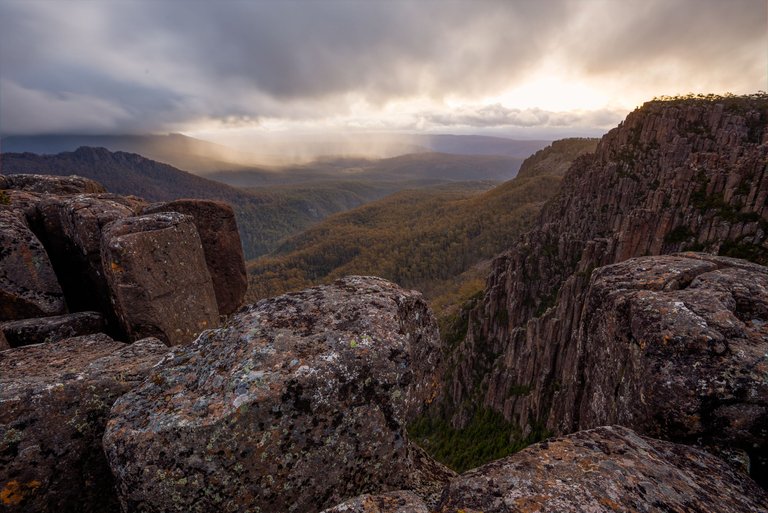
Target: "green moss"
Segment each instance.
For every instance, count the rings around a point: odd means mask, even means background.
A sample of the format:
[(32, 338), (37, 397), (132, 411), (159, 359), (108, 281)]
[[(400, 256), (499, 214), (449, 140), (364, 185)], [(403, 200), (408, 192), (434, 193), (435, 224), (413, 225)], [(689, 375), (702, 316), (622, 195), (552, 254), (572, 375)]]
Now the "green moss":
[(521, 396), (528, 395), (532, 389), (531, 385), (526, 385), (514, 384), (509, 387), (508, 391), (508, 395), (515, 396)]
[(11, 200), (7, 193), (5, 191), (1, 190), (0, 191), (0, 205), (9, 205), (11, 204)]
[(768, 265), (768, 250), (759, 245), (754, 244), (742, 241), (725, 241), (720, 247), (718, 254), (724, 256), (743, 259), (763, 265)]
[(542, 427), (536, 426), (530, 436), (523, 437), (518, 427), (504, 419), (501, 415), (490, 409), (482, 409), (475, 414), (464, 429), (455, 429), (446, 420), (426, 415), (418, 418), (408, 426), (408, 432), (412, 440), (424, 448), (432, 457), (458, 472), (461, 472), (509, 455), (545, 438), (548, 434)]
[(684, 242), (688, 240), (694, 236), (694, 233), (686, 226), (678, 226), (665, 235), (664, 240), (665, 243), (679, 243)]
[(557, 293), (555, 292), (543, 298), (535, 312), (534, 316), (538, 317), (544, 314), (548, 309), (556, 304), (557, 297)]

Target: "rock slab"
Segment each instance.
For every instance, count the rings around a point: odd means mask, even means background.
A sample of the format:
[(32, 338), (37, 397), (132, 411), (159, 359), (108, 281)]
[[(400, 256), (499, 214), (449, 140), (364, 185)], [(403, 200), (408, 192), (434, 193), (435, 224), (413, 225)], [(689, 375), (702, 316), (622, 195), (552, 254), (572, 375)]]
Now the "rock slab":
[(113, 480), (103, 453), (101, 440), (109, 411), (115, 399), (142, 381), (150, 368), (158, 362), (167, 351), (167, 347), (154, 338), (126, 345), (101, 334), (73, 338), (54, 344), (43, 344), (0, 351), (0, 510), (11, 512), (73, 512), (97, 513), (118, 510)]
[(446, 488), (438, 512), (443, 513), (513, 513), (542, 512), (575, 513), (656, 512), (677, 513), (755, 513), (768, 511), (768, 495), (751, 480), (711, 454), (692, 447), (646, 438), (626, 428), (614, 426), (578, 432), (571, 435), (542, 442), (513, 455), (470, 471), (453, 480)]
[(186, 199), (150, 205), (143, 210), (144, 214), (163, 212), (177, 212), (192, 216), (202, 242), (206, 262), (213, 284), (220, 314), (229, 315), (239, 308), (242, 304), (248, 285), (241, 241), (236, 222), (234, 210), (227, 203), (215, 201)]
[(325, 510), (321, 513), (430, 513), (429, 509), (420, 497), (412, 492), (408, 491), (395, 491), (376, 495), (366, 494), (362, 495), (331, 508)]
[(43, 343), (50, 343), (73, 337), (104, 332), (104, 318), (99, 312), (78, 312), (77, 313), (54, 316), (25, 319), (0, 323), (0, 330), (5, 336), (10, 346), (15, 347)]
[(120, 219), (111, 223), (103, 229), (101, 256), (112, 302), (118, 321), (130, 341), (150, 336), (159, 338), (169, 345), (183, 344), (191, 341), (199, 332), (218, 325), (219, 317), (214, 290), (206, 265), (199, 235), (191, 217), (173, 212)]
[(13, 174), (9, 175), (0, 176), (0, 189), (20, 190), (29, 192), (60, 195), (64, 195), (84, 193), (101, 193), (106, 192), (105, 188), (99, 183), (93, 180), (75, 175), (65, 176), (38, 175), (32, 174)]
[(224, 327), (204, 332), (193, 344), (172, 349), (174, 353), (156, 368), (144, 384), (121, 398), (114, 405), (104, 439), (105, 450), (117, 482), (123, 511), (182, 511), (198, 512), (275, 511), (315, 512), (360, 494), (424, 486), (417, 459), (421, 457), (408, 443), (405, 425), (437, 393), (434, 374), (440, 355), (436, 321), (420, 295), (377, 278), (351, 277), (327, 285), (262, 301), (234, 315)]
[(0, 209), (0, 321), (21, 319), (31, 317), (63, 314), (66, 310), (63, 293), (45, 249), (21, 217), (9, 209)]
[(69, 196), (46, 196), (37, 205), (37, 214), (33, 228), (44, 244), (51, 258), (55, 270), (65, 294), (70, 311), (103, 311), (110, 326), (110, 333), (117, 336), (116, 319), (110, 303), (100, 254), (102, 230), (109, 222), (134, 215), (138, 205), (135, 201), (113, 194), (78, 194)]

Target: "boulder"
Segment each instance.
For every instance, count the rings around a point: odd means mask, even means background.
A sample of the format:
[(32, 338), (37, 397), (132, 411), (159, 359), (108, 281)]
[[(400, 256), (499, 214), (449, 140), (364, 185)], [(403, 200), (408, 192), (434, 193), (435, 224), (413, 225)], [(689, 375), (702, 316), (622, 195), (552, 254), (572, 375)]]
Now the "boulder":
[(666, 512), (671, 513), (748, 513), (768, 511), (768, 495), (748, 477), (705, 451), (688, 446), (646, 438), (626, 428), (615, 426), (584, 431), (539, 443), (513, 455), (470, 471), (453, 480), (446, 488), (438, 511), (444, 513), (463, 511), (467, 513), (555, 512), (564, 513)]
[(33, 228), (40, 237), (50, 255), (55, 270), (59, 278), (71, 311), (96, 310), (104, 313), (110, 328), (110, 333), (115, 334), (116, 318), (111, 307), (100, 254), (102, 229), (109, 222), (134, 215), (142, 204), (133, 199), (111, 194), (79, 194), (74, 196), (48, 197), (38, 203), (38, 224), (33, 224)]
[(206, 263), (212, 279), (220, 314), (229, 315), (239, 308), (242, 304), (248, 285), (241, 241), (233, 208), (226, 203), (217, 201), (186, 199), (149, 205), (142, 212), (146, 214), (160, 212), (177, 212), (192, 216), (196, 225), (202, 242)]
[(32, 318), (0, 323), (0, 332), (4, 333), (7, 340), (11, 347), (17, 347), (34, 344), (56, 342), (60, 340), (78, 336), (104, 332), (104, 318), (99, 312), (77, 312), (77, 313), (46, 317)]
[(167, 349), (159, 340), (149, 339), (128, 345), (114, 341), (104, 334), (67, 339), (56, 344), (42, 344), (7, 350), (0, 353), (0, 509), (5, 512), (80, 512), (91, 513), (117, 511), (118, 507), (111, 474), (103, 453), (101, 441), (108, 413), (115, 399), (142, 381), (150, 368), (165, 355)]
[(377, 495), (365, 494), (323, 511), (323, 513), (430, 513), (429, 509), (420, 497), (412, 492), (408, 491), (395, 491)]
[(85, 193), (104, 193), (106, 190), (103, 185), (93, 180), (75, 175), (65, 176), (40, 175), (30, 174), (13, 174), (9, 175), (0, 176), (0, 190), (5, 189), (19, 190), (31, 192), (58, 195), (65, 195)]
[(44, 198), (43, 194), (29, 192), (20, 190), (0, 190), (0, 209), (3, 209), (15, 211), (19, 216), (25, 219), (30, 223), (33, 223), (37, 215), (37, 205), (40, 200)]
[(199, 332), (218, 325), (219, 317), (214, 290), (206, 265), (199, 235), (191, 217), (173, 212), (120, 219), (106, 226), (103, 231), (101, 254), (112, 304), (123, 331), (131, 341), (155, 335), (169, 345), (183, 344), (192, 341)]
[(0, 208), (0, 321), (65, 313), (66, 309), (63, 294), (45, 249), (26, 224), (14, 211)]
[(628, 426), (649, 436), (685, 443), (694, 443), (747, 451), (752, 460), (752, 472), (756, 479), (767, 483), (768, 439), (768, 268), (740, 260), (695, 253), (639, 258), (595, 270), (587, 292), (573, 367), (573, 383), (564, 382), (554, 415), (567, 419), (573, 409), (578, 430), (614, 423)]
[(233, 315), (224, 327), (204, 332), (193, 344), (173, 349), (173, 355), (152, 372), (147, 382), (115, 402), (104, 438), (105, 450), (117, 482), (123, 511), (187, 511), (194, 512), (279, 511), (316, 512), (363, 493), (424, 487), (427, 480), (446, 479), (451, 474), (423, 476), (420, 452), (409, 445), (405, 425), (436, 393), (435, 369), (440, 359), (437, 323), (421, 296), (374, 277), (348, 277), (329, 285), (264, 300)]

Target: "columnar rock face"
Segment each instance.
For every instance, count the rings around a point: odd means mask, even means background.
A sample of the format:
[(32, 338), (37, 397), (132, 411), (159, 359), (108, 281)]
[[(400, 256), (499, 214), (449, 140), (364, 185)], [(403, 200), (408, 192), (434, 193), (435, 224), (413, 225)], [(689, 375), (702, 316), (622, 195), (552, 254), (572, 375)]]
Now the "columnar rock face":
[(55, 342), (65, 339), (83, 335), (100, 333), (104, 331), (104, 318), (99, 312), (78, 312), (77, 313), (55, 316), (32, 318), (0, 323), (0, 332), (4, 333), (9, 344), (13, 347), (42, 343)]
[(0, 321), (65, 313), (66, 307), (62, 291), (47, 255), (41, 243), (30, 230), (23, 219), (10, 209), (0, 208)]
[(141, 202), (135, 199), (109, 194), (80, 194), (71, 196), (47, 196), (37, 204), (38, 218), (39, 225), (35, 227), (52, 259), (57, 274), (64, 291), (71, 311), (94, 310), (104, 312), (111, 328), (114, 328), (115, 318), (109, 299), (100, 252), (102, 231), (105, 225), (117, 219), (133, 216), (141, 206)]
[(242, 305), (248, 284), (241, 241), (235, 218), (234, 210), (226, 203), (207, 200), (179, 200), (170, 202), (149, 205), (142, 212), (146, 214), (161, 212), (177, 212), (192, 216), (201, 238), (206, 261), (213, 283), (219, 311), (223, 315), (229, 315)]
[(174, 212), (153, 214), (117, 220), (104, 228), (101, 249), (101, 257), (115, 313), (124, 331), (131, 341), (152, 335), (171, 345), (177, 345), (191, 341), (199, 332), (217, 325), (219, 316), (214, 290), (206, 264), (199, 235), (191, 217)]
[(557, 373), (551, 377), (561, 384), (554, 396), (549, 424), (564, 432), (616, 423), (630, 426), (652, 437), (746, 451), (752, 458), (753, 472), (764, 473), (768, 454), (768, 268), (739, 260), (693, 253), (679, 255), (639, 258), (594, 270), (582, 309), (580, 327), (572, 350), (564, 353)]
[(626, 428), (615, 426), (585, 431), (537, 444), (509, 457), (470, 471), (451, 481), (444, 493), (438, 511), (442, 513), (468, 512), (501, 513), (546, 512), (571, 513), (613, 513), (622, 511), (685, 513), (705, 513), (715, 511), (722, 513), (768, 512), (768, 495), (750, 480), (743, 477), (722, 461), (699, 449), (643, 437)]
[(142, 381), (150, 368), (158, 362), (168, 350), (159, 340), (149, 339), (129, 345), (117, 342), (102, 334), (73, 338), (53, 344), (43, 344), (8, 350), (0, 352), (0, 510), (11, 512), (88, 512), (98, 513), (118, 510), (112, 477), (104, 457), (101, 440), (109, 411), (115, 399)]
[(320, 510), (362, 493), (427, 486), (430, 480), (448, 479), (449, 472), (424, 477), (417, 460), (422, 455), (408, 444), (405, 423), (437, 394), (433, 373), (440, 357), (436, 322), (418, 293), (405, 291), (379, 278), (349, 277), (330, 285), (264, 300), (233, 316), (223, 328), (204, 332), (194, 344), (180, 347), (153, 372), (144, 384), (115, 402), (104, 439), (105, 449), (117, 482), (123, 511), (285, 511), (308, 512)]
[(574, 361), (582, 311), (590, 276), (595, 268), (637, 256), (670, 253), (688, 248), (744, 257), (760, 262), (768, 262), (768, 132), (768, 100), (763, 96), (712, 100), (654, 101), (642, 106), (600, 141), (595, 154), (578, 159), (564, 178), (559, 195), (544, 207), (537, 228), (523, 237), (515, 247), (494, 261), (482, 303), (469, 314), (469, 328), (465, 340), (455, 349), (448, 365), (452, 370), (446, 384), (446, 401), (455, 407), (454, 423), (464, 423), (468, 410), (460, 405), (481, 403), (500, 412), (527, 431), (538, 424), (557, 429), (563, 426), (551, 414), (554, 396), (564, 384), (556, 378), (563, 373), (563, 362)]

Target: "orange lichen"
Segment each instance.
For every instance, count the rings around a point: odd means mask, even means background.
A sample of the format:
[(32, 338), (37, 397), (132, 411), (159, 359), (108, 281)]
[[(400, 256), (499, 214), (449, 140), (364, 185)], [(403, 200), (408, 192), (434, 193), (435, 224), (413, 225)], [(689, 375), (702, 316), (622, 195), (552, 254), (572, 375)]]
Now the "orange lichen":
[(39, 488), (41, 486), (41, 482), (37, 480), (33, 480), (23, 484), (16, 480), (8, 481), (0, 493), (0, 502), (7, 506), (15, 506), (21, 503), (24, 499), (25, 492)]

